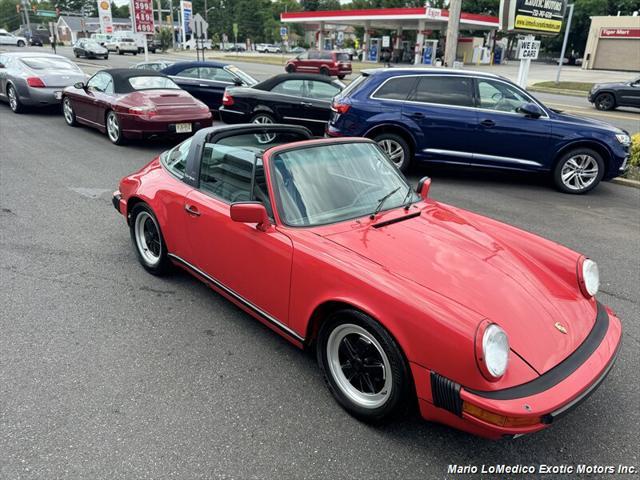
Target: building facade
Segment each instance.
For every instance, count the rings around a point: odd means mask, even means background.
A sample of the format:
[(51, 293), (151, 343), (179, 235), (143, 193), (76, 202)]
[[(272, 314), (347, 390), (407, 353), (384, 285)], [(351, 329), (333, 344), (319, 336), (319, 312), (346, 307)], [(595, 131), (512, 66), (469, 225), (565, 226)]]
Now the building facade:
[(591, 20), (591, 24), (585, 51), (582, 69), (618, 70), (640, 72), (640, 16), (593, 16)]

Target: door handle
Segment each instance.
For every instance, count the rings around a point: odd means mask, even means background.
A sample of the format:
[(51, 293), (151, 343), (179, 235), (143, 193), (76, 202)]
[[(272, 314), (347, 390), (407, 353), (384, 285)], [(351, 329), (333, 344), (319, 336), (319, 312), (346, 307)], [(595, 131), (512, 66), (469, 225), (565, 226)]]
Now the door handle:
[(482, 121), (481, 120), (480, 124), (488, 128), (490, 128), (496, 125), (494, 121), (489, 119), (486, 119)]
[(200, 87), (207, 87), (210, 85), (206, 84), (199, 84)]
[(307, 107), (311, 107), (312, 105), (312, 103), (308, 102), (300, 102), (300, 105)]
[(185, 204), (184, 208), (187, 213), (193, 216), (199, 216), (201, 215), (197, 208), (194, 206), (189, 204)]

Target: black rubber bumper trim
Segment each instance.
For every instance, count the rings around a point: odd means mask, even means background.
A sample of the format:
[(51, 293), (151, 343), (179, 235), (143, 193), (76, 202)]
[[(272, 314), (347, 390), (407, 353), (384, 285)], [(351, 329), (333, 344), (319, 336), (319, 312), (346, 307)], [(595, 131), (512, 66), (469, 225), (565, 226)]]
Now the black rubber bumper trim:
[(114, 207), (118, 212), (119, 213), (123, 213), (121, 212), (120, 211), (120, 206), (121, 194), (114, 194), (112, 198), (112, 203)]
[(505, 389), (493, 391), (480, 391), (469, 389), (465, 389), (469, 392), (480, 397), (498, 400), (508, 400), (530, 396), (548, 390), (565, 379), (577, 370), (593, 353), (600, 345), (605, 337), (609, 327), (609, 317), (605, 308), (599, 301), (597, 304), (597, 314), (595, 323), (590, 333), (579, 347), (563, 361), (539, 377), (527, 383)]
[(431, 389), (434, 406), (448, 410), (458, 416), (461, 416), (462, 412), (462, 400), (460, 396), (460, 385), (447, 378), (442, 376), (435, 372), (431, 371), (430, 379), (431, 383)]

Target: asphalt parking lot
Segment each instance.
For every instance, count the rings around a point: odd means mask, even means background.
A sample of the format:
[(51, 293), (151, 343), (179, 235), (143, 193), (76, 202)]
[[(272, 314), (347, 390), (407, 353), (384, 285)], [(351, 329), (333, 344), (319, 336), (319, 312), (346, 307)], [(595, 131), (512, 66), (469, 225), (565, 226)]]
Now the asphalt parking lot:
[(640, 190), (605, 182), (587, 196), (570, 196), (554, 191), (545, 177), (421, 167), (411, 173), (412, 182), (427, 174), (433, 178), (431, 197), (522, 227), (584, 253), (599, 263), (602, 282), (599, 300), (611, 306), (622, 319), (625, 337), (617, 364), (603, 385), (580, 407), (546, 431), (510, 440), (491, 442), (410, 416), (385, 426), (373, 427), (359, 422), (340, 409), (325, 386), (313, 356), (299, 350), (193, 278), (181, 272), (166, 278), (151, 277), (138, 263), (123, 218), (114, 211), (110, 197), (120, 178), (138, 169), (173, 143), (153, 141), (118, 147), (94, 129), (68, 127), (57, 109), (14, 115), (4, 103), (0, 108), (0, 479), (287, 478), (458, 478), (447, 474), (448, 465), (543, 464), (638, 465), (640, 314), (640, 235)]
[(603, 386), (582, 406), (547, 431), (509, 441), (490, 442), (412, 417), (381, 427), (366, 426), (341, 411), (325, 387), (313, 357), (298, 350), (185, 273), (158, 279), (146, 273), (137, 263), (123, 219), (113, 210), (109, 197), (121, 177), (137, 169), (170, 144), (159, 142), (116, 147), (95, 130), (68, 127), (55, 111), (13, 115), (6, 105), (0, 105), (0, 238), (1, 271), (0, 310), (0, 478), (444, 478), (449, 464), (542, 463), (629, 464), (637, 466), (639, 313), (638, 304), (640, 228), (640, 190), (606, 183), (587, 196), (566, 196), (551, 189), (544, 178), (444, 170), (419, 169), (412, 174), (413, 180), (428, 172), (434, 179), (432, 197), (526, 228), (589, 255), (600, 263), (603, 285), (600, 300), (612, 306), (622, 319), (625, 331), (620, 360)]

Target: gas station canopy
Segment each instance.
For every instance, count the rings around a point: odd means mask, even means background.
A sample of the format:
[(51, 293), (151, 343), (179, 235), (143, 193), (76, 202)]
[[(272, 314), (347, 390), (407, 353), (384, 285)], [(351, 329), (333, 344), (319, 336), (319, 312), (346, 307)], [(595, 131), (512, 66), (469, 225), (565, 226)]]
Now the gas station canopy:
[[(341, 25), (362, 26), (366, 28), (417, 30), (440, 30), (446, 28), (449, 14), (448, 10), (425, 7), (417, 8), (397, 8), (375, 9), (286, 12), (281, 14), (281, 22), (286, 23), (324, 23), (334, 25)], [(499, 26), (499, 21), (498, 17), (461, 12), (460, 30), (497, 30)]]

